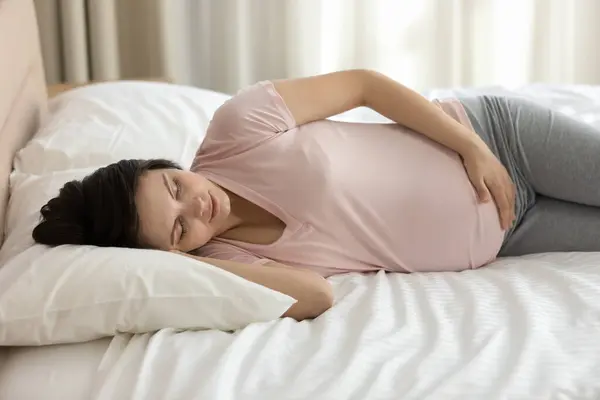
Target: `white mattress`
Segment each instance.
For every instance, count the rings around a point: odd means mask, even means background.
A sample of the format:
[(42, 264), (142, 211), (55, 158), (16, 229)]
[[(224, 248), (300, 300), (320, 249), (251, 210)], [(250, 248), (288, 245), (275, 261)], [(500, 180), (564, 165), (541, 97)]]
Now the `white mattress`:
[[(350, 275), (331, 278), (336, 294), (336, 306), (316, 321), (298, 323), (288, 320), (252, 325), (237, 333), (161, 331), (153, 335), (122, 335), (115, 338), (75, 345), (0, 350), (0, 400), (57, 399), (137, 400), (204, 399), (315, 399), (600, 399), (600, 253), (541, 255), (502, 260), (487, 268), (459, 273), (408, 275), (392, 274)], [(519, 92), (600, 127), (600, 87), (554, 87), (541, 85), (521, 88)], [(364, 109), (340, 117), (347, 120), (380, 120), (375, 114)], [(438, 98), (449, 95), (449, 91), (435, 91), (430, 94)], [(487, 88), (485, 92), (503, 92), (498, 88)]]

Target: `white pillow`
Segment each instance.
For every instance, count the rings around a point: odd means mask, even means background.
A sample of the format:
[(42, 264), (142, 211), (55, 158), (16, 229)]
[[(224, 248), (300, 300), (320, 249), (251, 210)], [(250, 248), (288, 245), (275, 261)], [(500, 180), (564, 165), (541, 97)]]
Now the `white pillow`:
[(66, 92), (50, 101), (50, 116), (41, 129), (27, 146), (19, 152), (15, 160), (15, 170), (38, 174), (76, 168), (98, 167), (127, 158), (167, 158), (189, 166), (202, 139), (212, 114), (229, 96), (224, 94), (196, 88), (163, 83), (143, 82), (117, 82), (92, 85)]
[[(53, 104), (52, 114), (46, 126), (20, 153), (17, 170), (11, 174), (11, 194), (7, 213), (6, 240), (0, 251), (0, 345), (37, 345), (86, 341), (120, 332), (140, 333), (166, 328), (235, 330), (253, 322), (273, 320), (282, 315), (295, 301), (291, 297), (250, 282), (215, 267), (181, 256), (159, 251), (78, 246), (62, 246), (51, 248), (33, 243), (30, 232), (39, 220), (39, 209), (69, 180), (82, 178), (99, 166), (122, 158), (165, 157), (188, 164), (202, 136), (207, 120), (221, 102), (197, 89), (147, 84), (119, 83), (81, 90), (69, 94)], [(141, 99), (152, 99), (148, 104)], [(205, 108), (207, 98), (210, 104)]]

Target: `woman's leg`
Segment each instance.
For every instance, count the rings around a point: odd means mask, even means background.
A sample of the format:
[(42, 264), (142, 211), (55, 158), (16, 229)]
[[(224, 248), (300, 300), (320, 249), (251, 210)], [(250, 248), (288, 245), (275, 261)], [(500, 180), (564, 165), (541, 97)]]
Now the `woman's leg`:
[(583, 250), (590, 251), (600, 251), (600, 130), (555, 111), (524, 99), (490, 96), (477, 97), (463, 102), (476, 131), (484, 138), (509, 171), (517, 186), (517, 223), (507, 235), (501, 254), (512, 255), (538, 252)]
[(600, 133), (599, 129), (527, 100), (515, 97), (482, 96), (470, 99), (461, 99), (477, 132), (482, 131), (492, 148), (509, 169), (516, 167), (517, 179), (523, 179), (536, 193), (549, 197), (572, 202), (600, 207)]
[(512, 235), (508, 237), (499, 255), (504, 256), (516, 256), (536, 253), (560, 251), (600, 251), (600, 208), (566, 202), (542, 196), (538, 196), (534, 205), (527, 213)]
[(558, 112), (531, 102), (516, 98), (506, 99), (516, 136), (515, 141), (515, 160), (526, 179), (537, 193), (545, 196), (591, 206), (600, 207), (600, 130), (588, 124), (576, 120)]

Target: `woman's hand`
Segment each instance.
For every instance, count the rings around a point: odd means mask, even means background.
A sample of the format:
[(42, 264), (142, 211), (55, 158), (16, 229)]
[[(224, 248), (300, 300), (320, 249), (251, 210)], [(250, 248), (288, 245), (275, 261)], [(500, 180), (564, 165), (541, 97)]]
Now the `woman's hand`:
[(471, 182), (474, 187), (480, 202), (488, 202), (494, 199), (499, 214), (501, 227), (505, 230), (509, 229), (515, 219), (515, 203), (516, 193), (515, 186), (511, 178), (506, 169), (497, 158), (487, 147), (482, 146), (462, 156), (464, 166)]

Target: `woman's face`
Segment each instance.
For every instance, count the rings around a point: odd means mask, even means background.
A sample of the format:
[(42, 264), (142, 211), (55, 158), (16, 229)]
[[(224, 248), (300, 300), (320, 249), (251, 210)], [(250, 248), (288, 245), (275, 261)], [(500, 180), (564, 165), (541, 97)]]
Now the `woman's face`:
[(206, 243), (214, 236), (220, 233), (230, 213), (230, 200), (226, 193), (220, 188), (199, 174), (188, 171), (173, 169), (148, 170), (139, 180), (136, 196), (136, 202), (140, 223), (140, 233), (142, 241), (154, 248), (187, 252), (200, 247)]

